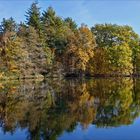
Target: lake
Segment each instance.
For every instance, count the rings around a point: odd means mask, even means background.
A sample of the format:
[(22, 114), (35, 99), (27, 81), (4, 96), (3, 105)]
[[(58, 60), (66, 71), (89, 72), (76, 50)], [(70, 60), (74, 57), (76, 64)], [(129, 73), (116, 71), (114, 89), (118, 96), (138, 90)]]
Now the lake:
[(140, 140), (140, 79), (120, 78), (115, 78), (103, 79), (99, 78), (99, 79), (54, 79), (47, 79), (43, 82), (35, 81), (31, 80), (19, 81), (0, 82), (0, 139), (3, 140), (70, 140)]

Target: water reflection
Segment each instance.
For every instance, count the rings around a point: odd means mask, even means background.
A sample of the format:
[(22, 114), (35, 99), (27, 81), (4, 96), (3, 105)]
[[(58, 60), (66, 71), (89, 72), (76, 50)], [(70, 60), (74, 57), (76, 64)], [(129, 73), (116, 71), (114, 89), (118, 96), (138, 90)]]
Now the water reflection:
[(94, 80), (48, 80), (44, 82), (27, 81), (23, 81), (4, 82), (0, 84), (0, 126), (2, 129), (3, 133), (9, 132), (14, 135), (18, 128), (23, 129), (27, 128), (26, 139), (33, 140), (37, 140), (41, 139), (46, 140), (55, 140), (64, 132), (72, 132), (76, 127), (80, 123), (83, 129), (88, 128), (89, 124), (93, 124), (100, 128), (117, 127), (123, 125), (128, 125), (133, 123), (135, 119), (140, 115), (140, 80), (136, 79), (98, 79)]

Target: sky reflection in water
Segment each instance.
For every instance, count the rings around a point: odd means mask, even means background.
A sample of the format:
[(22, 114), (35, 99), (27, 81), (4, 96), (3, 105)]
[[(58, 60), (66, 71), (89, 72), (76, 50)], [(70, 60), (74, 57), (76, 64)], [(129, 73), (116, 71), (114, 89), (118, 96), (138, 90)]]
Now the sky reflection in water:
[(8, 140), (13, 140), (17, 139), (24, 140), (28, 139), (29, 140), (58, 140), (104, 140), (136, 140), (140, 139), (140, 120), (139, 116), (140, 112), (140, 79), (105, 79), (83, 80), (58, 80), (54, 79), (52, 80), (48, 80), (44, 82), (24, 81), (2, 82), (0, 90), (0, 135), (1, 139)]

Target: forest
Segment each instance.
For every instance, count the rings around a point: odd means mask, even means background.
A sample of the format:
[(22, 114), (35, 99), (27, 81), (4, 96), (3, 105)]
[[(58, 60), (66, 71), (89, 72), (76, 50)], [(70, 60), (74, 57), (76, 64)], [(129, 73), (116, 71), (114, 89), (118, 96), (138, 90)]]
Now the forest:
[(3, 18), (3, 20), (0, 25), (0, 79), (19, 79), (32, 78), (55, 77), (77, 77), (90, 76), (88, 77), (97, 76), (140, 76), (140, 40), (139, 36), (133, 29), (133, 28), (127, 25), (107, 24), (96, 24), (90, 28), (85, 24), (78, 25), (73, 19), (69, 17), (65, 18), (58, 16), (53, 8), (49, 7), (41, 13), (37, 2), (32, 4), (26, 13), (26, 21), (21, 22), (17, 23), (12, 17), (8, 19)]

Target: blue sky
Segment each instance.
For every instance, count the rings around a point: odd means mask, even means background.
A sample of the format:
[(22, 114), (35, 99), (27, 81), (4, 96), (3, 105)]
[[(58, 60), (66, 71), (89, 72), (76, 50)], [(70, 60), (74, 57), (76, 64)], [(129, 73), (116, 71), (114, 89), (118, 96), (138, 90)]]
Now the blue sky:
[[(66, 17), (72, 17), (80, 26), (81, 22), (86, 24), (90, 27), (97, 23), (115, 23), (123, 25), (125, 24), (132, 26), (136, 32), (140, 34), (140, 0), (37, 0), (39, 1), (39, 5), (41, 8), (41, 10), (45, 10), (48, 6), (52, 6), (55, 10), (58, 15), (65, 18)], [(36, 0), (0, 0), (0, 21), (2, 21), (2, 18), (8, 18), (12, 16), (17, 22), (26, 20), (25, 19), (25, 11), (29, 8), (31, 4), (31, 3)]]

